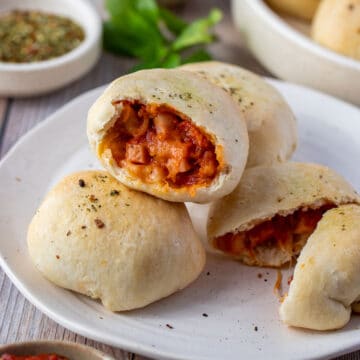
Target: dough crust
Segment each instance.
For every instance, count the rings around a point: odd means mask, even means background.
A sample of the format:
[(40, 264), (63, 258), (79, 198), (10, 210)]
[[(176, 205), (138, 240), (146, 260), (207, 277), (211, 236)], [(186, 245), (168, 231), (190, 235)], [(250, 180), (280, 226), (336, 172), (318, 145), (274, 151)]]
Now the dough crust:
[(290, 108), (278, 91), (259, 76), (249, 71), (237, 66), (219, 62), (203, 62), (183, 66), (182, 69), (195, 72), (222, 88), (231, 95), (234, 100), (238, 105), (242, 114), (245, 118), (247, 124), (249, 135), (249, 154), (247, 167), (286, 161), (291, 157), (297, 146), (297, 126), (295, 118)]
[[(311, 236), (303, 249), (296, 266), (293, 279), (290, 285), (289, 292), (280, 308), (280, 317), (287, 325), (317, 330), (331, 330), (341, 328), (349, 321), (351, 313), (351, 305), (360, 299), (360, 205), (345, 205), (328, 211), (319, 223), (317, 229)], [(356, 303), (354, 310), (359, 309)]]
[(103, 171), (83, 171), (66, 177), (51, 190), (34, 216), (29, 227), (27, 240), (30, 257), (39, 271), (48, 279), (57, 285), (101, 300), (104, 306), (113, 311), (129, 310), (142, 307), (184, 288), (197, 278), (205, 265), (205, 251), (194, 229), (184, 204), (170, 203), (127, 188)]

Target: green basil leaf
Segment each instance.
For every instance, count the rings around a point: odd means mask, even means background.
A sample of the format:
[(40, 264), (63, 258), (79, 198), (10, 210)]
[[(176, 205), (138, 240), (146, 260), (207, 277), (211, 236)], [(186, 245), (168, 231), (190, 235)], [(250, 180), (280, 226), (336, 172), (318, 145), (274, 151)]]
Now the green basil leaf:
[(132, 38), (129, 34), (125, 34), (120, 30), (111, 22), (105, 22), (103, 25), (103, 45), (105, 49), (112, 52), (116, 54), (128, 56), (137, 56), (139, 44), (142, 47), (136, 39)]
[(144, 44), (141, 50), (139, 53), (138, 57), (146, 62), (160, 62), (166, 57), (168, 53), (168, 49), (166, 45), (159, 43), (152, 41), (154, 42), (148, 42)]
[(134, 9), (145, 18), (150, 22), (157, 25), (159, 20), (159, 9), (155, 0), (134, 0), (133, 3)]
[(208, 61), (212, 59), (212, 57), (205, 49), (202, 49), (194, 51), (191, 55), (190, 55), (182, 60), (182, 64), (192, 63), (197, 62)]
[(149, 22), (138, 13), (136, 11), (129, 9), (131, 10), (127, 10), (126, 15), (122, 18), (113, 18), (112, 21), (116, 26), (124, 32), (128, 33), (132, 33), (134, 37), (141, 39), (146, 39), (150, 40), (155, 38), (158, 39), (164, 39), (158, 28), (156, 24), (152, 24)]
[(166, 68), (174, 68), (180, 65), (181, 65), (181, 56), (177, 53), (171, 53), (160, 63), (161, 67)]
[[(110, 14), (110, 18), (109, 22), (111, 22), (122, 32), (127, 34), (132, 34), (132, 37), (137, 38), (141, 40), (145, 38), (149, 40), (153, 39), (155, 37), (164, 41), (164, 38), (159, 29), (158, 24), (157, 16), (158, 9), (155, 2), (148, 0), (107, 0), (106, 2), (107, 8)], [(137, 5), (140, 8), (136, 8)]]
[(184, 21), (180, 18), (176, 16), (173, 12), (170, 11), (165, 8), (159, 8), (159, 14), (160, 18), (165, 24), (169, 31), (173, 33), (175, 35), (180, 35), (183, 30), (188, 26), (188, 23)]
[(134, 66), (130, 71), (131, 72), (133, 72), (146, 69), (159, 68), (161, 67), (161, 62), (159, 61), (143, 61)]
[(105, 6), (108, 11), (111, 18), (122, 17), (126, 14), (129, 9), (132, 9), (132, 0), (106, 0), (105, 5)]
[[(119, 54), (137, 58), (141, 61), (133, 70), (158, 67), (174, 67), (183, 63), (207, 60), (211, 58), (204, 49), (194, 50), (192, 54), (182, 60), (181, 53), (184, 49), (203, 44), (211, 43), (215, 38), (210, 31), (212, 26), (219, 22), (222, 16), (221, 10), (213, 9), (206, 18), (199, 19), (189, 24), (170, 11), (157, 5), (156, 0), (106, 0), (106, 6), (110, 15), (110, 19), (104, 23), (103, 43), (106, 50)], [(173, 42), (169, 43), (169, 33), (177, 37)]]
[(168, 51), (166, 45), (161, 38), (154, 37), (152, 38), (142, 36), (127, 29), (120, 28), (112, 22), (105, 22), (103, 29), (103, 43), (105, 49), (120, 55), (132, 56), (147, 61), (156, 60), (154, 61), (159, 61), (165, 57)]
[(222, 12), (218, 9), (212, 9), (208, 17), (194, 21), (185, 28), (176, 40), (172, 43), (172, 51), (178, 51), (196, 45), (205, 44), (209, 44), (214, 40), (214, 36), (209, 33), (210, 28), (216, 24), (221, 20), (222, 16)]
[(137, 71), (145, 69), (158, 68), (174, 68), (180, 65), (181, 65), (181, 57), (179, 54), (175, 53), (171, 53), (166, 57), (162, 60), (143, 61), (138, 64), (131, 69), (131, 72)]

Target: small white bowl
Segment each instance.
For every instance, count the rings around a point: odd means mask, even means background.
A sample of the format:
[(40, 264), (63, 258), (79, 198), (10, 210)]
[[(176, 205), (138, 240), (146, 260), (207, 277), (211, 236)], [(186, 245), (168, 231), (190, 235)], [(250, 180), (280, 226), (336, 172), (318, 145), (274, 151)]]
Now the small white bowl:
[(360, 106), (360, 61), (355, 60), (336, 53), (317, 44), (306, 35), (309, 31), (309, 25), (298, 24), (294, 21), (291, 26), (282, 18), (276, 14), (261, 0), (232, 0), (232, 15), (238, 29), (242, 31), (249, 47), (261, 63), (272, 73), (283, 79), (315, 88), (356, 104)]
[(114, 358), (88, 346), (70, 342), (58, 341), (43, 340), (41, 341), (35, 341), (15, 343), (0, 346), (0, 356), (6, 353), (11, 355), (24, 356), (46, 354), (56, 354), (67, 358), (70, 360), (115, 360)]
[(23, 10), (32, 9), (65, 16), (73, 20), (83, 27), (85, 34), (85, 39), (77, 48), (61, 56), (48, 60), (31, 63), (12, 63), (0, 62), (0, 96), (32, 96), (37, 95), (57, 89), (79, 78), (89, 71), (95, 64), (98, 60), (101, 53), (101, 32), (102, 27), (101, 20), (95, 9), (89, 4), (87, 0), (0, 0), (0, 14), (15, 9)]

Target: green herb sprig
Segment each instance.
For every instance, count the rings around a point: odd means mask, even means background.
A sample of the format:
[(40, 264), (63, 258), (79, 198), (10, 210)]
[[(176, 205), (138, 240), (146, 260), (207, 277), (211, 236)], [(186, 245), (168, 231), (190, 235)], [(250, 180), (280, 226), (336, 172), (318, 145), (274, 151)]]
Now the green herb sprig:
[(185, 63), (210, 60), (211, 56), (206, 50), (205, 46), (217, 40), (211, 29), (222, 19), (222, 12), (218, 9), (211, 9), (207, 17), (188, 23), (177, 16), (169, 10), (158, 5), (155, 0), (106, 0), (106, 5), (110, 18), (104, 24), (104, 48), (113, 53), (136, 58), (140, 61), (132, 70), (160, 67), (171, 68)]

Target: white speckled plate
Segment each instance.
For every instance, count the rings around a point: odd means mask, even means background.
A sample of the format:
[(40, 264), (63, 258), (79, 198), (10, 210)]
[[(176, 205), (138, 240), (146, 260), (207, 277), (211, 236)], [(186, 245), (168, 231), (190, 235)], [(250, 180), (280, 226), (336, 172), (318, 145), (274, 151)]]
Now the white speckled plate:
[[(196, 282), (185, 290), (140, 310), (117, 314), (106, 311), (100, 304), (85, 297), (57, 287), (45, 280), (35, 269), (29, 259), (26, 246), (26, 236), (27, 226), (34, 212), (47, 190), (64, 175), (76, 170), (98, 167), (97, 163), (89, 151), (85, 131), (86, 110), (104, 89), (100, 87), (76, 99), (33, 130), (20, 141), (0, 163), (0, 196), (2, 203), (0, 210), (0, 263), (13, 282), (28, 299), (50, 317), (64, 326), (85, 336), (158, 359), (226, 360), (271, 358), (278, 359), (299, 359), (327, 357), (360, 348), (360, 317), (354, 317), (344, 329), (334, 332), (320, 333), (290, 329), (280, 323), (278, 316), (279, 302), (273, 291), (277, 273), (273, 270), (246, 267), (238, 263), (209, 256), (205, 271)], [(274, 85), (282, 92), (293, 108), (299, 121), (300, 137), (300, 146), (295, 156), (297, 160), (314, 161), (331, 166), (346, 177), (360, 191), (360, 113), (358, 109), (335, 99), (301, 87), (273, 81)], [(203, 233), (204, 218), (207, 210), (206, 206), (190, 205), (190, 210), (197, 228)], [(283, 272), (285, 285), (290, 272)]]

